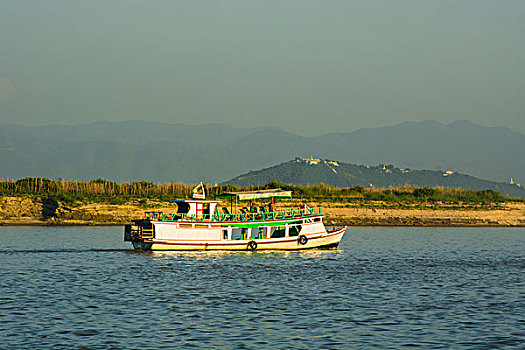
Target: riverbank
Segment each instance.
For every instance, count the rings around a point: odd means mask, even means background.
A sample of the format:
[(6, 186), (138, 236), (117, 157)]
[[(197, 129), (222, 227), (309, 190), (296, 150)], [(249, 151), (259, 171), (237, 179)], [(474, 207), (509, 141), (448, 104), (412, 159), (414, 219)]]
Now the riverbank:
[(395, 209), (369, 208), (326, 208), (325, 212), (326, 218), (326, 223), (332, 225), (345, 226), (437, 226), (451, 227), (456, 226), (461, 227), (466, 226), (483, 227), (487, 226), (494, 227), (525, 227), (525, 205), (522, 203), (510, 203), (501, 205), (498, 209)]
[[(491, 206), (476, 207), (464, 206), (422, 208), (412, 207), (389, 207), (382, 203), (370, 203), (366, 205), (344, 206), (334, 203), (309, 203), (322, 206), (326, 224), (337, 226), (481, 226), (504, 227), (525, 227), (525, 203), (521, 202), (515, 203), (509, 202)], [(172, 212), (176, 210), (176, 204), (147, 200), (133, 201), (123, 204), (115, 205), (100, 203), (64, 203), (38, 197), (25, 196), (27, 197), (0, 197), (0, 225), (51, 225), (55, 226), (96, 225), (122, 225), (143, 217), (145, 211), (161, 211)]]
[(37, 226), (42, 225), (59, 226), (100, 225), (122, 225), (143, 217), (146, 211), (172, 211), (176, 210), (176, 205), (165, 202), (163, 203), (152, 201), (131, 201), (128, 203), (115, 205), (102, 203), (68, 203), (37, 197), (28, 196), (24, 197), (0, 197), (0, 225), (33, 225)]

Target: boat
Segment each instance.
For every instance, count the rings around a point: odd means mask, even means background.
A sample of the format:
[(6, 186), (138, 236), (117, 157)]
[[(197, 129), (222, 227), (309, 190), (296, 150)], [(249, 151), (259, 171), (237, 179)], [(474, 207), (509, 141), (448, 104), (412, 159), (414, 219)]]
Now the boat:
[[(328, 231), (323, 224), (322, 207), (308, 207), (305, 203), (302, 207), (274, 208), (274, 198), (291, 198), (291, 191), (278, 189), (234, 192), (224, 192), (220, 197), (230, 198), (230, 209), (226, 206), (222, 206), (222, 200), (205, 200), (201, 183), (201, 190), (195, 191), (192, 199), (170, 201), (177, 204), (177, 211), (173, 213), (165, 212), (146, 212), (143, 218), (125, 226), (123, 240), (131, 242), (135, 250), (147, 251), (178, 250), (250, 250), (295, 250), (329, 248), (337, 248), (347, 227)], [(266, 199), (270, 200), (267, 206), (256, 206), (255, 203)], [(238, 208), (239, 201), (250, 201), (250, 206)], [(235, 199), (235, 211), (233, 205)]]

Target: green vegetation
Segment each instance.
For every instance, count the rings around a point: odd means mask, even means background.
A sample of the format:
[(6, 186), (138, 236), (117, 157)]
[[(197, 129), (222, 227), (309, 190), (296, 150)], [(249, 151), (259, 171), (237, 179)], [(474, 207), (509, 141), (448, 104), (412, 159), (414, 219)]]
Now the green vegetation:
[(500, 203), (512, 201), (519, 201), (519, 199), (507, 197), (493, 190), (468, 190), (437, 187), (408, 187), (408, 186), (396, 188), (365, 188), (359, 185), (345, 188), (340, 188), (323, 184), (311, 186), (296, 186), (284, 184), (276, 182), (270, 182), (262, 188), (274, 188), (278, 187), (293, 191), (293, 196), (304, 198), (309, 200), (333, 202), (369, 202), (373, 201), (384, 202), (391, 204), (416, 204), (421, 203), (430, 204), (434, 203), (467, 204), (481, 204)]
[[(190, 198), (195, 185), (191, 185), (179, 183), (156, 184), (144, 181), (128, 183), (118, 183), (102, 179), (93, 180), (88, 182), (81, 181), (52, 180), (44, 178), (25, 178), (15, 181), (0, 180), (0, 196), (13, 196), (34, 195), (49, 198), (67, 203), (82, 202), (91, 202), (95, 203), (99, 202), (113, 204), (123, 204), (130, 200), (135, 199), (141, 200), (141, 204), (145, 203), (144, 199), (168, 200), (178, 198)], [(232, 185), (218, 186), (206, 185), (206, 195), (213, 197), (222, 192), (237, 189)]]
[[(233, 185), (205, 185), (207, 197), (212, 198), (225, 191), (280, 188), (292, 191), (295, 199), (299, 198), (309, 201), (359, 205), (366, 206), (397, 207), (438, 207), (443, 204), (472, 205), (487, 205), (519, 200), (512, 198), (506, 197), (493, 190), (481, 190), (477, 191), (436, 187), (432, 188), (428, 187), (368, 188), (357, 186), (342, 188), (322, 184), (309, 186), (300, 186), (290, 185), (273, 181), (263, 186), (241, 187)], [(78, 181), (53, 180), (42, 178), (25, 178), (17, 181), (0, 181), (0, 196), (18, 196), (31, 195), (44, 197), (70, 204), (79, 203), (105, 203), (118, 205), (123, 204), (131, 200), (138, 200), (141, 205), (145, 204), (147, 198), (162, 201), (179, 198), (190, 198), (195, 185), (175, 183), (156, 184), (144, 181), (129, 183), (118, 183), (102, 179), (87, 182)]]
[(430, 203), (479, 203), (483, 204), (498, 203), (514, 200), (504, 196), (493, 190), (466, 190), (458, 189), (421, 187), (421, 188), (385, 189), (378, 191), (369, 191), (363, 195), (366, 200), (374, 200), (400, 203), (398, 202), (413, 203), (421, 202)]

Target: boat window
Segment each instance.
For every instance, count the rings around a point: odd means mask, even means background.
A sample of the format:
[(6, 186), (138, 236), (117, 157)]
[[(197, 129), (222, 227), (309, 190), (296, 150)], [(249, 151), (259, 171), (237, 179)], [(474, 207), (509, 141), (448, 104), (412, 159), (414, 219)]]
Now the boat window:
[(228, 230), (222, 230), (223, 232), (223, 240), (228, 240)]
[(285, 237), (285, 227), (283, 226), (280, 226), (276, 227), (272, 227), (271, 230), (271, 238), (280, 238)]
[(266, 238), (266, 227), (256, 227), (251, 229), (251, 238), (254, 239), (259, 239)]
[(289, 236), (298, 236), (301, 228), (301, 226), (290, 226), (289, 229)]
[(188, 203), (184, 202), (180, 202), (178, 203), (177, 204), (177, 213), (180, 214), (185, 214), (189, 212), (190, 206)]
[(195, 227), (198, 228), (208, 228), (210, 227), (206, 224), (195, 224)]
[(313, 221), (316, 222), (320, 222), (321, 220), (321, 218), (317, 217), (318, 218), (314, 218)]
[(244, 229), (238, 228), (233, 228), (232, 231), (232, 240), (240, 240), (242, 236), (242, 230)]
[(191, 224), (179, 224), (179, 227), (182, 228), (193, 228), (193, 225)]
[(210, 203), (203, 203), (203, 214), (206, 215), (210, 215)]

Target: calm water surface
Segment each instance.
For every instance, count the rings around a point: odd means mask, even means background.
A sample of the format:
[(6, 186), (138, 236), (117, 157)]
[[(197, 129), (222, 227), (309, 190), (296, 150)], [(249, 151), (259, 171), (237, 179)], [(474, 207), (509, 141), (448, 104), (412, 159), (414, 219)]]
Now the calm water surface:
[(129, 250), (130, 245), (122, 241), (122, 229), (118, 227), (95, 228), (91, 227), (58, 228), (48, 227), (0, 227), (0, 349), (135, 349), (190, 348), (247, 349), (288, 348), (293, 349), (412, 348), (497, 349), (525, 347), (525, 229), (403, 228), (350, 228), (337, 251), (200, 253), (140, 253)]

